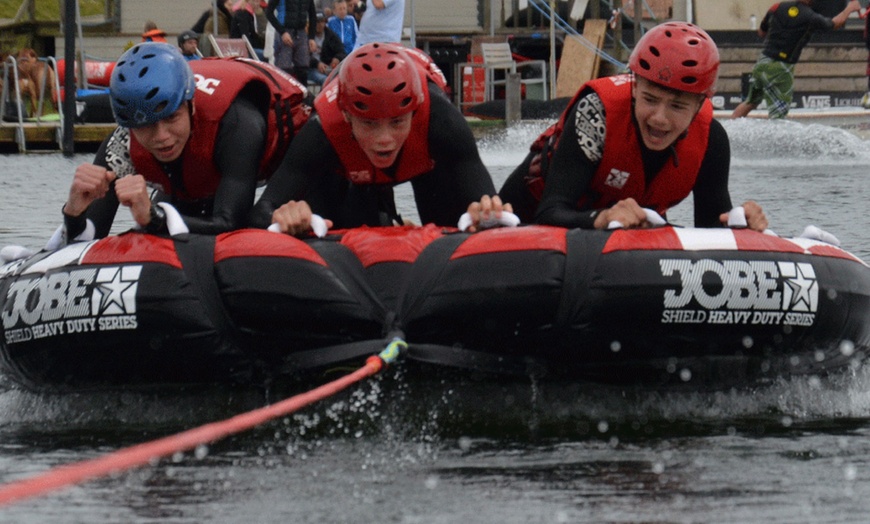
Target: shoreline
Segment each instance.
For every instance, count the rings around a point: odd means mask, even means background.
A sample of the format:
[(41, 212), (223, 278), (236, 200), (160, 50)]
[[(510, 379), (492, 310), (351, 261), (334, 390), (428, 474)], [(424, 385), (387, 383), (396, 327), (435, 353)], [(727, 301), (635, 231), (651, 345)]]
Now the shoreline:
[[(812, 124), (825, 125), (858, 132), (859, 136), (866, 138), (870, 133), (870, 111), (859, 107), (829, 109), (793, 109), (786, 120)], [(54, 153), (62, 151), (59, 136), (60, 124), (56, 122), (25, 122), (21, 128), (26, 146), (26, 152)], [(74, 148), (76, 153), (95, 152), (104, 139), (115, 129), (116, 124), (104, 123), (90, 123), (74, 125)], [(0, 126), (0, 154), (9, 154), (25, 152), (19, 150), (17, 137), (19, 128), (17, 122), (3, 122)], [(485, 119), (477, 117), (467, 117), (466, 119), (476, 136), (491, 130), (504, 129), (507, 125), (504, 119)], [(768, 118), (766, 111), (756, 109), (746, 117), (762, 121)], [(730, 119), (731, 110), (714, 110), (714, 117), (720, 120)], [(522, 119), (519, 123), (546, 122), (550, 119)]]

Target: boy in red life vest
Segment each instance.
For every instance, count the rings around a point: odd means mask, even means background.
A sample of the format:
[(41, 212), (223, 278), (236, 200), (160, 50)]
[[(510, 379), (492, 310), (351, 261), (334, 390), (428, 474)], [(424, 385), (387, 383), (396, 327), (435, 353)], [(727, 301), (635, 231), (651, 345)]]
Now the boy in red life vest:
[(304, 126), (290, 148), (288, 169), (277, 172), (254, 208), (251, 222), (254, 227), (267, 227), (274, 222), (282, 232), (300, 236), (310, 230), (313, 211), (338, 228), (402, 224), (393, 197), (393, 186), (405, 182), (411, 182), (420, 219), (425, 223), (454, 227), (465, 212), (470, 214), (472, 231), (478, 228), (481, 220), (494, 218), (511, 209), (496, 196), (492, 180), (479, 155), (474, 137), (465, 119), (442, 91), (447, 82), (429, 57), (419, 51), (388, 43), (373, 43), (360, 47), (345, 59), (327, 80), (315, 103), (316, 115)]
[[(557, 123), (538, 138), (524, 162), (511, 174), (500, 191), (501, 198), (512, 203), (516, 213), (524, 221), (574, 228), (605, 229), (617, 222), (627, 228), (650, 226), (644, 207), (662, 214), (692, 193), (694, 198), (694, 221), (696, 227), (716, 227), (726, 223), (732, 206), (728, 189), (730, 143), (724, 128), (714, 119), (708, 97), (714, 93), (719, 64), (718, 50), (708, 34), (694, 25), (681, 22), (670, 22), (654, 27), (638, 42), (629, 59), (631, 74), (593, 80), (582, 86)], [(761, 232), (767, 228), (768, 222), (760, 206), (751, 200), (742, 205), (748, 227)]]
[[(167, 44), (144, 43), (131, 48), (119, 60), (110, 79), (110, 96), (114, 115), (119, 127), (103, 142), (93, 162), (78, 166), (63, 213), (66, 238), (81, 240), (108, 235), (119, 204), (129, 208), (137, 225), (154, 234), (167, 231), (167, 212), (180, 219), (189, 232), (215, 234), (243, 227), (253, 203), (258, 183), (268, 179), (286, 155), (290, 141), (307, 118), (310, 109), (302, 104), (305, 89), (283, 71), (263, 63), (242, 59), (209, 59), (187, 62), (176, 47)], [(150, 193), (155, 187), (170, 205), (152, 203)]]

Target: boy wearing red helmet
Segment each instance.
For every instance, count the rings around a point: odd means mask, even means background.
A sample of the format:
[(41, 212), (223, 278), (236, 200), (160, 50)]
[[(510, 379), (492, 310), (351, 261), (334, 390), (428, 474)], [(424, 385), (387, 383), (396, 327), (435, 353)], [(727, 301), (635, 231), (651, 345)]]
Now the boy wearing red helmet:
[[(728, 190), (730, 144), (724, 128), (713, 117), (708, 97), (714, 93), (719, 64), (718, 50), (709, 35), (697, 26), (679, 21), (658, 25), (646, 33), (635, 47), (629, 60), (631, 74), (593, 80), (582, 86), (557, 123), (535, 141), (528, 156), (506, 181), (499, 194), (503, 200), (509, 201), (523, 221), (573, 228), (605, 229), (615, 222), (629, 228), (649, 226), (645, 207), (662, 214), (692, 193), (694, 198), (694, 222), (697, 227), (715, 227), (725, 223), (732, 206)], [(767, 229), (767, 219), (758, 203), (750, 201), (743, 204), (747, 226), (760, 231)]]
[(266, 227), (273, 223), (283, 232), (298, 235), (310, 230), (312, 212), (322, 216), (338, 228), (403, 224), (393, 200), (393, 186), (405, 182), (412, 184), (421, 222), (449, 226), (456, 225), (463, 212), (469, 212), (475, 230), (480, 220), (510, 210), (510, 205), (502, 206), (490, 177), (480, 158), (473, 135), (464, 118), (443, 93), (446, 82), (441, 72), (428, 57), (419, 51), (388, 43), (373, 43), (359, 48), (346, 58), (327, 80), (315, 101), (316, 117), (312, 117), (294, 140), (286, 164), (271, 180), (252, 213), (251, 226)]

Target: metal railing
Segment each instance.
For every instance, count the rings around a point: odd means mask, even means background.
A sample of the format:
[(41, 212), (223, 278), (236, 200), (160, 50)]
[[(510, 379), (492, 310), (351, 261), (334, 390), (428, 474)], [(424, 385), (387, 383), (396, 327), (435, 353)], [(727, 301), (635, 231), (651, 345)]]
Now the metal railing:
[[(25, 117), (26, 106), (21, 91), (21, 77), (19, 73), (18, 60), (13, 56), (9, 56), (3, 64), (3, 84), (0, 100), (3, 106), (0, 121), (0, 126), (15, 126), (15, 140), (18, 145), (19, 152), (27, 152), (25, 124), (32, 124), (38, 127), (48, 124), (54, 128), (57, 143), (60, 148), (63, 142), (63, 112), (58, 109), (59, 121), (45, 122), (43, 116), (43, 111), (46, 106), (45, 94), (51, 91), (51, 86), (47, 85), (46, 79), (52, 77), (55, 84), (54, 91), (58, 96), (58, 100), (54, 103), (59, 106), (61, 89), (57, 72), (57, 63), (53, 57), (39, 58), (38, 60), (44, 68), (50, 68), (55, 71), (54, 75), (42, 75), (38, 86), (38, 99), (36, 103), (35, 115), (31, 117)], [(32, 106), (34, 101), (30, 100)], [(12, 108), (10, 113), (10, 103)]]

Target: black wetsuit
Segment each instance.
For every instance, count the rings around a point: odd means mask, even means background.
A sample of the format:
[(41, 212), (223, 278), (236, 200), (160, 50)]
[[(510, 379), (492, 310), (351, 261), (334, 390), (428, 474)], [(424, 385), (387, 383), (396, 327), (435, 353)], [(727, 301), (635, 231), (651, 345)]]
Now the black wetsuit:
[(801, 52), (815, 31), (830, 31), (834, 29), (834, 24), (832, 19), (815, 12), (811, 7), (801, 2), (791, 1), (774, 4), (765, 15), (760, 25), (760, 30), (766, 33), (763, 54), (770, 58), (791, 64), (797, 63), (800, 57)]
[[(395, 184), (353, 184), (343, 175), (344, 167), (322, 128), (320, 119), (313, 116), (294, 139), (284, 163), (270, 180), (266, 189), (252, 212), (251, 226), (263, 228), (269, 226), (273, 211), (290, 200), (305, 200), (311, 207), (313, 212), (333, 221), (336, 228), (387, 225), (397, 220), (392, 188)], [(428, 135), (429, 153), (436, 166), (430, 171), (411, 179), (418, 212), (422, 223), (433, 223), (444, 226), (456, 226), (458, 220), (469, 204), (495, 192), (491, 178), (479, 155), (474, 137), (465, 119), (436, 86), (430, 85), (431, 109)]]
[[(571, 110), (570, 116), (565, 119), (565, 127), (562, 136), (551, 157), (544, 190), (540, 203), (535, 200), (527, 188), (526, 179), (534, 153), (529, 154), (521, 165), (508, 177), (499, 193), (502, 200), (512, 204), (515, 213), (525, 221), (532, 220), (537, 223), (572, 228), (593, 228), (596, 214), (592, 209), (579, 210), (577, 204), (586, 194), (598, 167), (598, 162), (590, 160), (581, 144), (585, 143), (587, 148), (603, 147), (603, 138), (606, 134), (604, 115), (580, 117), (587, 122), (598, 122), (599, 127), (593, 132), (581, 136), (576, 127), (578, 102)], [(718, 121), (712, 120), (708, 144), (693, 191), (694, 203), (694, 221), (696, 227), (716, 227), (720, 225), (719, 215), (731, 209), (731, 202), (728, 190), (728, 180), (730, 164), (730, 142), (724, 129)], [(645, 176), (649, 182), (666, 162), (673, 161), (672, 150), (652, 151), (641, 145)]]
[[(266, 136), (266, 117), (243, 91), (231, 104), (221, 121), (214, 148), (214, 162), (222, 177), (216, 193), (212, 198), (187, 201), (177, 198), (168, 187), (168, 194), (160, 196), (177, 208), (192, 233), (215, 234), (239, 228), (243, 226), (253, 203), (258, 182), (258, 171)], [(105, 197), (92, 202), (85, 213), (77, 217), (64, 216), (68, 238), (74, 238), (84, 231), (87, 218), (92, 221), (96, 229), (95, 238), (102, 238), (109, 234), (119, 204), (113, 185)], [(124, 133), (130, 132), (125, 128), (118, 128), (100, 147), (92, 163), (109, 169), (108, 155), (112, 155), (110, 143)], [(173, 183), (180, 183), (183, 154), (179, 159), (163, 166)], [(165, 227), (159, 228), (148, 227), (149, 232), (163, 232)], [(194, 128), (191, 140), (196, 139), (196, 132)]]

